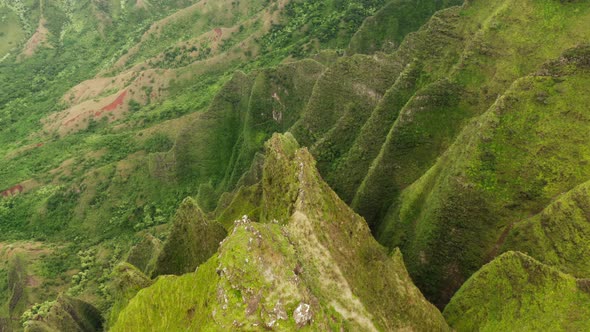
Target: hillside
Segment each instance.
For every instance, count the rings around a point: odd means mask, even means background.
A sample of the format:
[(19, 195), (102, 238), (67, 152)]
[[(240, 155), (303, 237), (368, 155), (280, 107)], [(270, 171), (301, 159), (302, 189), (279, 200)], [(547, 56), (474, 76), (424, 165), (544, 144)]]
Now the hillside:
[(590, 297), (588, 290), (588, 280), (576, 279), (547, 266), (519, 252), (507, 252), (483, 267), (463, 285), (446, 308), (444, 314), (451, 326), (458, 331), (493, 331), (510, 330), (517, 326), (520, 331), (539, 331), (543, 330), (560, 331), (580, 331), (587, 330), (590, 323), (588, 316), (588, 304)]
[[(542, 310), (556, 312), (544, 323), (558, 330), (584, 330), (583, 314), (567, 316), (569, 305), (583, 301), (583, 279), (589, 277), (589, 181), (590, 4), (583, 1), (535, 0), (268, 0), (220, 1), (0, 0), (0, 249), (0, 330), (93, 329), (131, 330), (149, 323), (164, 329), (210, 328), (270, 329), (421, 330), (448, 330), (439, 310), (443, 310), (449, 326), (459, 330), (509, 330), (524, 323), (532, 331), (542, 326), (514, 315), (515, 306), (525, 308), (538, 298)], [(501, 287), (518, 274), (514, 303), (502, 309), (491, 285)], [(554, 302), (546, 288), (565, 288), (572, 296)], [(297, 320), (293, 312), (310, 309), (314, 320)], [(543, 290), (530, 277), (542, 269)], [(244, 250), (260, 235), (255, 252)], [(156, 298), (154, 309), (145, 305)], [(158, 319), (152, 310), (164, 312)]]

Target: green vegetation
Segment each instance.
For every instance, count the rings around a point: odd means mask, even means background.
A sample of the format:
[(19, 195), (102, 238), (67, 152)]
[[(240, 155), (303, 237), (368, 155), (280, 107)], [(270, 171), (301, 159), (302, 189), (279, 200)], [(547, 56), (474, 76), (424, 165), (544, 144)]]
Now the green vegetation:
[(584, 257), (588, 256), (590, 233), (588, 227), (590, 200), (589, 182), (585, 182), (558, 198), (550, 204), (541, 212), (533, 217), (516, 223), (510, 231), (503, 245), (503, 250), (518, 250), (541, 261), (545, 264), (555, 267), (564, 272), (579, 278), (590, 278), (590, 268), (589, 263)]
[(590, 322), (588, 317), (590, 298), (587, 280), (577, 280), (571, 276), (549, 267), (519, 252), (507, 252), (483, 267), (464, 284), (446, 308), (444, 314), (451, 327), (459, 331), (490, 331), (511, 330), (516, 327), (521, 331), (538, 331), (542, 330), (561, 331), (580, 331), (588, 329)]
[(179, 275), (193, 271), (212, 256), (216, 252), (220, 242), (226, 237), (227, 233), (223, 226), (214, 221), (208, 221), (203, 213), (192, 198), (188, 198), (183, 201), (175, 215), (171, 233), (164, 244), (155, 264), (153, 275), (155, 276), (167, 274), (172, 274)]
[(162, 242), (157, 238), (147, 233), (136, 245), (132, 247), (128, 255), (127, 260), (128, 263), (134, 266), (146, 275), (151, 275), (156, 265), (156, 261), (162, 250)]
[(102, 331), (104, 321), (98, 309), (83, 301), (62, 295), (56, 301), (35, 306), (23, 315), (25, 331), (32, 332), (69, 331), (74, 331), (78, 332), (87, 331)]
[[(400, 246), (410, 260), (408, 267), (425, 294), (439, 294), (440, 304), (449, 299), (453, 288), (457, 287), (489, 258), (497, 254), (513, 224), (539, 212), (558, 195), (585, 181), (590, 174), (585, 162), (588, 158), (585, 116), (563, 116), (565, 110), (571, 110), (572, 114), (582, 114), (589, 101), (577, 92), (590, 82), (586, 62), (589, 54), (587, 46), (565, 52), (559, 61), (549, 62), (535, 74), (518, 80), (496, 102), (488, 111), (468, 125), (453, 145), (426, 174), (402, 193), (399, 206), (392, 210), (387, 220), (390, 224), (386, 234), (391, 245)], [(516, 249), (527, 242), (522, 238), (518, 243), (512, 242)], [(562, 252), (564, 259), (571, 259), (567, 252)], [(567, 131), (569, 135), (567, 139), (561, 134)], [(513, 249), (507, 243), (505, 250)], [(581, 254), (583, 249), (574, 249)], [(576, 231), (576, 236), (584, 235)], [(531, 132), (539, 133), (531, 136)]]
[(120, 312), (124, 309), (132, 298), (142, 289), (150, 286), (154, 283), (146, 275), (141, 273), (137, 268), (132, 265), (123, 262), (115, 267), (110, 277), (110, 281), (106, 287), (106, 291), (109, 297), (110, 305), (110, 310), (107, 322), (107, 327), (112, 327), (117, 320)]
[[(442, 316), (426, 299), (445, 311), (451, 325), (459, 330), (537, 328), (537, 322), (558, 330), (585, 329), (585, 312), (568, 306), (584, 302), (588, 276), (590, 145), (587, 89), (590, 84), (590, 5), (583, 1), (529, 0), (392, 0), (96, 1), (0, 0), (0, 275), (0, 330), (21, 328), (20, 316), (29, 330), (96, 329), (135, 330), (149, 323), (161, 330), (293, 329), (324, 330), (448, 330)], [(506, 308), (500, 305), (492, 286), (513, 294)], [(528, 308), (537, 295), (545, 301), (521, 315), (516, 308)], [(532, 315), (551, 310), (551, 315), (534, 323)], [(564, 289), (562, 300), (551, 291)]]
[(401, 43), (407, 34), (417, 30), (433, 14), (440, 9), (456, 5), (461, 5), (464, 1), (456, 0), (433, 1), (425, 0), (418, 0), (414, 1), (402, 0), (389, 1), (389, 2), (374, 14), (374, 16), (367, 18), (351, 39), (347, 52), (351, 54), (357, 53), (368, 54), (372, 54), (378, 51), (390, 52), (395, 50)]
[(24, 38), (24, 32), (22, 28), (19, 23), (19, 19), (17, 14), (9, 9), (0, 5), (0, 59), (4, 60), (5, 55), (11, 51), (14, 48), (18, 46), (20, 41)]
[(9, 291), (9, 297), (7, 297), (7, 307), (9, 315), (23, 311), (26, 304), (28, 295), (25, 288), (26, 280), (26, 261), (22, 256), (17, 254), (10, 259), (8, 266), (7, 284)]

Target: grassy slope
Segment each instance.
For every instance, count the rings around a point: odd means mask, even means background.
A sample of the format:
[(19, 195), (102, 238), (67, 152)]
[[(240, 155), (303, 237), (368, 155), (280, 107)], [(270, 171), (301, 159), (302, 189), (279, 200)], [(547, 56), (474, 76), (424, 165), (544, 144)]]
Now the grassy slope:
[[(536, 69), (545, 61), (585, 39), (584, 33), (588, 8), (582, 3), (524, 2), (495, 1), (491, 2), (474, 2), (462, 8), (455, 8), (440, 13), (418, 33), (411, 35), (392, 56), (369, 57), (357, 56), (340, 59), (319, 79), (301, 119), (294, 127), (294, 134), (306, 145), (312, 145), (312, 152), (318, 157), (320, 169), (328, 181), (345, 200), (353, 202), (353, 206), (377, 225), (399, 193), (422, 175), (451, 144), (469, 118), (482, 113), (494, 102), (495, 96), (509, 87), (512, 81)], [(494, 209), (489, 209), (482, 198), (469, 189), (449, 198), (442, 213), (454, 216), (448, 222), (459, 225), (475, 218), (483, 220), (464, 236), (458, 237), (451, 251), (440, 250), (441, 262), (453, 261), (456, 254), (462, 252), (461, 263), (440, 263), (421, 271), (421, 266), (431, 262), (428, 252), (421, 249), (439, 250), (429, 242), (433, 237), (446, 238), (446, 233), (438, 234), (427, 223), (416, 232), (407, 224), (424, 208), (420, 205), (411, 208), (400, 226), (396, 225), (395, 216), (385, 221), (381, 229), (381, 239), (392, 246), (401, 245), (412, 257), (410, 268), (425, 291), (443, 305), (466, 277), (497, 252), (494, 244), (501, 231), (491, 226)], [(380, 79), (371, 80), (354, 70), (363, 67), (381, 66), (385, 74)], [(553, 40), (542, 48), (536, 46), (541, 34), (548, 29), (556, 32), (542, 37)], [(517, 6), (529, 15), (515, 19), (512, 6)], [(256, 197), (259, 189), (251, 187), (245, 196)], [(466, 211), (460, 206), (479, 206)], [(429, 193), (431, 183), (423, 189)], [(250, 200), (250, 211), (256, 205)], [(534, 33), (522, 33), (525, 28)], [(458, 191), (454, 185), (449, 192)], [(334, 91), (346, 91), (338, 95)]]
[(131, 264), (123, 263), (116, 266), (113, 270), (111, 278), (108, 287), (108, 291), (111, 296), (112, 304), (105, 324), (106, 328), (111, 328), (117, 320), (120, 312), (127, 306), (129, 302), (140, 290), (150, 286), (155, 282), (148, 277)]
[[(311, 98), (300, 121), (293, 128), (294, 135), (306, 146), (310, 146), (312, 152), (317, 158), (320, 171), (325, 174), (329, 182), (335, 185), (340, 182), (331, 179), (331, 170), (338, 169), (338, 160), (352, 145), (362, 123), (366, 121), (371, 112), (402, 70), (400, 63), (391, 60), (388, 56), (382, 55), (377, 56), (355, 55), (354, 56), (341, 58), (324, 74), (315, 87)], [(346, 199), (348, 195), (344, 192), (340, 194)]]
[[(574, 168), (574, 159), (587, 154), (581, 147), (567, 145), (559, 154), (553, 151), (556, 141), (585, 142), (574, 130), (567, 138), (553, 136), (560, 130), (575, 125), (584, 133), (582, 101), (555, 124), (548, 117), (588, 83), (583, 75), (564, 73), (564, 82), (527, 77), (514, 85), (510, 92), (533, 99), (532, 103), (504, 98), (519, 112), (497, 115), (502, 128), (496, 130), (492, 113), (500, 112), (495, 106), (480, 119), (491, 138), (476, 136), (476, 124), (467, 129), (443, 159), (436, 160), (453, 142), (469, 119), (485, 112), (515, 80), (537, 69), (546, 60), (559, 57), (562, 51), (587, 39), (588, 6), (582, 2), (479, 0), (438, 13), (423, 29), (409, 36), (393, 54), (331, 57), (287, 63), (260, 71), (260, 66), (275, 65), (289, 56), (302, 56), (318, 49), (318, 44), (343, 47), (356, 29), (358, 12), (341, 4), (301, 1), (288, 7), (269, 6), (279, 24), (251, 21), (258, 16), (235, 7), (223, 21), (237, 34), (218, 45), (211, 45), (211, 53), (204, 57), (189, 50), (192, 44), (202, 51), (211, 26), (197, 25), (199, 36), (175, 39), (177, 32), (219, 9), (212, 4), (199, 12), (185, 12), (176, 20), (143, 34), (154, 17), (138, 11), (133, 31), (119, 19), (116, 32), (104, 39), (119, 37), (117, 44), (85, 58), (74, 71), (64, 72), (68, 56), (97, 45), (94, 33), (105, 23), (97, 19), (79, 32), (72, 23), (63, 47), (77, 36), (83, 41), (63, 54), (46, 49), (21, 63), (38, 76), (22, 76), (17, 67), (2, 67), (1, 75), (16, 77), (1, 87), (8, 92), (0, 102), (3, 123), (10, 124), (2, 133), (4, 141), (23, 140), (4, 146), (0, 182), (6, 187), (33, 177), (39, 190), (0, 202), (0, 214), (7, 222), (2, 225), (6, 238), (33, 237), (96, 242), (122, 235), (120, 241), (127, 242), (133, 232), (167, 220), (183, 197), (194, 194), (206, 211), (213, 211), (218, 197), (223, 197), (218, 220), (227, 226), (240, 214), (252, 212), (256, 219), (285, 221), (292, 214), (291, 195), (269, 194), (261, 183), (242, 178), (251, 165), (263, 143), (274, 131), (286, 131), (295, 121), (294, 134), (317, 157), (319, 170), (340, 196), (367, 218), (384, 243), (401, 246), (408, 259), (409, 269), (427, 295), (443, 305), (464, 280), (501, 249), (503, 228), (541, 211), (555, 195), (586, 180), (586, 164)], [(136, 112), (112, 123), (91, 123), (89, 129), (37, 144), (42, 136), (26, 136), (39, 128), (37, 120), (51, 111), (69, 88), (63, 81), (77, 82), (117, 63), (110, 75), (147, 71), (171, 79), (165, 102), (142, 97)], [(383, 46), (357, 45), (359, 37), (374, 32), (374, 45), (382, 44), (385, 33), (396, 42), (409, 31), (379, 31), (392, 5), (365, 24), (351, 45), (350, 52), (370, 52)], [(402, 9), (419, 14), (433, 10), (433, 2), (424, 1)], [(533, 122), (547, 135), (529, 145), (529, 135)], [(100, 94), (89, 94), (86, 101), (116, 94), (116, 81)], [(44, 64), (40, 59), (48, 54), (59, 55), (57, 63), (43, 72)], [(377, 11), (379, 0), (359, 13), (361, 18)], [(277, 214), (259, 205), (269, 203), (269, 196), (279, 200), (268, 204), (281, 207)], [(148, 96), (149, 85), (140, 88), (135, 96)], [(79, 6), (96, 17), (96, 7)], [(25, 82), (36, 82), (30, 89), (18, 90)], [(545, 162), (529, 158), (536, 150)], [(520, 169), (537, 170), (536, 174), (519, 174)], [(375, 289), (360, 294), (366, 302)], [(309, 22), (321, 23), (305, 33)], [(65, 162), (54, 175), (47, 172)], [(177, 81), (165, 75), (180, 73)], [(235, 194), (221, 194), (237, 186)], [(540, 109), (547, 117), (536, 118)], [(337, 9), (335, 16), (322, 15)], [(127, 57), (116, 49), (129, 50)], [(368, 75), (377, 68), (380, 75)], [(57, 74), (61, 79), (46, 81)], [(241, 67), (243, 72), (227, 73)]]
[(458, 331), (498, 331), (514, 330), (516, 326), (519, 331), (536, 331), (543, 330), (560, 331), (587, 330), (590, 323), (588, 305), (590, 301), (587, 285), (587, 281), (578, 279), (547, 266), (519, 252), (507, 252), (483, 267), (466, 282), (446, 308), (444, 314), (450, 325)]
[(585, 182), (557, 198), (537, 215), (516, 223), (510, 231), (501, 250), (518, 250), (541, 261), (545, 264), (555, 267), (564, 272), (580, 278), (590, 278), (590, 267), (587, 259), (590, 248), (588, 244), (590, 237), (590, 231), (588, 227), (590, 198), (589, 183)]
[[(208, 110), (184, 128), (176, 142), (174, 153), (176, 161), (175, 171), (176, 177), (186, 185), (192, 186), (201, 193), (200, 203), (208, 210), (214, 208), (218, 197), (225, 191), (232, 190), (244, 172), (248, 170), (256, 152), (262, 148), (263, 143), (273, 132), (282, 131), (291, 126), (308, 100), (316, 80), (325, 68), (314, 60), (303, 60), (256, 72), (248, 76), (240, 72), (236, 73), (231, 80), (218, 94)], [(205, 189), (210, 191), (202, 193)]]
[[(44, 301), (49, 298), (54, 298), (68, 287), (70, 281), (64, 277), (75, 268), (75, 253), (71, 253), (66, 247), (49, 245), (39, 242), (26, 241), (0, 245), (0, 269), (2, 278), (0, 282), (0, 315), (1, 319), (0, 325), (4, 328), (20, 328), (19, 318), (22, 313), (30, 304)], [(68, 253), (74, 255), (74, 258), (68, 257)]]
[(26, 326), (24, 330), (28, 332), (41, 332), (64, 331), (93, 331), (97, 332), (103, 330), (104, 320), (99, 310), (87, 303), (78, 299), (73, 298), (64, 295), (60, 295), (47, 311), (40, 316), (36, 318)]
[(9, 9), (10, 8), (0, 6), (0, 16), (2, 20), (0, 27), (0, 59), (4, 58), (4, 56), (12, 50), (24, 37), (24, 32), (22, 28), (19, 23), (18, 15)]
[[(446, 325), (435, 308), (427, 303), (411, 282), (399, 253), (390, 258), (371, 236), (364, 220), (347, 207), (323, 181), (314, 167), (314, 160), (306, 149), (299, 149), (291, 135), (275, 136), (268, 143), (262, 183), (263, 187), (262, 214), (271, 222), (262, 224), (243, 220), (237, 221), (231, 234), (222, 244), (218, 253), (195, 272), (179, 277), (165, 277), (158, 279), (154, 285), (140, 292), (121, 313), (113, 331), (146, 326), (156, 329), (183, 329), (220, 330), (229, 328), (258, 329), (264, 326), (284, 330), (291, 330), (297, 326), (292, 314), (301, 303), (310, 304), (314, 320), (304, 330), (337, 330), (342, 327), (351, 330), (387, 330), (408, 328), (419, 330), (446, 330)], [(294, 195), (276, 195), (287, 188)]]
[[(73, 237), (79, 233), (111, 237), (122, 230), (143, 228), (144, 211), (152, 210), (150, 217), (154, 218), (158, 210), (164, 218), (170, 216), (179, 202), (189, 194), (197, 195), (204, 210), (211, 210), (222, 191), (231, 190), (265, 140), (275, 130), (284, 131), (295, 120), (323, 67), (316, 63), (309, 61), (254, 73), (260, 66), (279, 63), (291, 54), (299, 32), (309, 21), (318, 19), (319, 13), (333, 9), (338, 16), (329, 21), (319, 21), (321, 27), (336, 32), (322, 37), (328, 46), (331, 40), (345, 43), (361, 23), (358, 19), (374, 12), (380, 1), (363, 3), (368, 7), (357, 13), (352, 3), (345, 6), (327, 2), (316, 12), (303, 10), (311, 3), (304, 2), (283, 6), (275, 4), (263, 7), (256, 1), (250, 6), (225, 3), (205, 4), (200, 2), (149, 27), (150, 23), (171, 8), (157, 7), (117, 9), (113, 4), (99, 9), (84, 2), (65, 8), (46, 8), (49, 22), (55, 21), (50, 40), (53, 49), (41, 48), (38, 53), (15, 66), (3, 68), (1, 74), (14, 79), (4, 81), (7, 94), (3, 95), (0, 121), (10, 124), (2, 130), (5, 157), (1, 161), (0, 187), (7, 188), (25, 182), (25, 192), (36, 192), (11, 199), (2, 215), (7, 222), (2, 227), (6, 238), (61, 238), (65, 229)], [(200, 171), (202, 176), (195, 176), (195, 169), (201, 166), (184, 144), (204, 137), (186, 137), (192, 128), (182, 129), (181, 121), (169, 120), (206, 108), (213, 100), (213, 109), (224, 96), (216, 94), (239, 65), (250, 72), (247, 76), (257, 85), (233, 93), (247, 104), (241, 105), (244, 114), (229, 122), (222, 116), (216, 121), (230, 127), (213, 127), (209, 134), (218, 145), (204, 146), (202, 152), (213, 151), (213, 157)], [(129, 84), (130, 105), (124, 105), (122, 115), (78, 123), (70, 132), (56, 129), (60, 137), (55, 136), (51, 122), (63, 115), (76, 114), (82, 106), (114, 99), (125, 84)], [(189, 35), (181, 38), (188, 48), (202, 37), (211, 42), (211, 56), (185, 64), (182, 56), (192, 52), (177, 45), (176, 34), (196, 21), (211, 23), (194, 26), (195, 41)], [(114, 65), (118, 58), (128, 62), (109, 83), (106, 69)], [(178, 55), (172, 59), (148, 46), (154, 43), (161, 47), (172, 47)], [(213, 27), (222, 26), (224, 43), (231, 46), (214, 45)], [(46, 132), (41, 131), (37, 121), (50, 112), (67, 108), (44, 119)], [(210, 20), (223, 4), (233, 8), (228, 13)], [(175, 70), (159, 70), (160, 55), (173, 62), (165, 66)], [(72, 89), (72, 84), (99, 72), (99, 76)], [(65, 68), (72, 54), (77, 56), (76, 70)], [(158, 154), (168, 150), (180, 133), (176, 150), (165, 155)], [(276, 114), (251, 113), (274, 106)], [(252, 36), (242, 41), (230, 33), (236, 27), (236, 33)], [(151, 84), (155, 85), (153, 93), (166, 101), (148, 98)], [(19, 89), (35, 79), (40, 84), (30, 89)], [(307, 35), (306, 39), (321, 38), (319, 30)], [(21, 71), (25, 67), (38, 75), (37, 79)], [(92, 56), (78, 56), (88, 49), (96, 49)], [(191, 123), (196, 114), (189, 114), (183, 120)], [(83, 14), (92, 18), (86, 23), (79, 19)], [(53, 62), (48, 68), (44, 61), (49, 55)], [(104, 35), (97, 35), (103, 26), (109, 26)], [(211, 112), (201, 118), (220, 116)], [(122, 52), (133, 54), (131, 61)], [(67, 90), (66, 99), (59, 100)], [(130, 103), (137, 98), (139, 105)], [(241, 21), (245, 30), (239, 31)], [(274, 115), (278, 120), (268, 121)], [(125, 113), (127, 108), (135, 113)]]
[(155, 267), (156, 261), (162, 249), (162, 241), (148, 233), (135, 245), (131, 248), (127, 257), (126, 262), (134, 266), (139, 270), (146, 275), (151, 275)]
[[(422, 87), (446, 74), (458, 56), (461, 41), (460, 34), (452, 29), (457, 17), (457, 8), (440, 13), (418, 33), (410, 35), (397, 51), (390, 55), (377, 55), (373, 57), (356, 56), (340, 60), (320, 81), (302, 119), (293, 129), (294, 134), (306, 145), (313, 145), (312, 152), (317, 156), (320, 169), (328, 181), (345, 201), (354, 203), (355, 209), (369, 217), (370, 223), (376, 222), (375, 214), (380, 212), (371, 204), (388, 205), (380, 201), (392, 200), (391, 187), (387, 176), (380, 178), (374, 176), (363, 182), (374, 159), (378, 157), (381, 148), (400, 111), (412, 96)], [(453, 91), (438, 83), (424, 92), (431, 93), (442, 90), (453, 96)], [(357, 68), (380, 68), (376, 70), (358, 72), (347, 69), (347, 65)], [(434, 105), (445, 105), (445, 96), (440, 96), (441, 101)], [(427, 104), (426, 97), (415, 98), (422, 101), (420, 106)], [(407, 168), (419, 174), (420, 168)], [(382, 76), (366, 75), (377, 71)], [(379, 190), (379, 195), (373, 194)]]

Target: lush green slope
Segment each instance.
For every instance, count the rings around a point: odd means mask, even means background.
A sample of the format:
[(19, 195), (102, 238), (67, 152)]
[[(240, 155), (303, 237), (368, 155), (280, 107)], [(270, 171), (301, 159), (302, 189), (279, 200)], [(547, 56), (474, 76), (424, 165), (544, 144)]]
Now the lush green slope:
[[(585, 161), (588, 157), (586, 132), (588, 128), (584, 113), (589, 101), (578, 93), (590, 84), (587, 65), (588, 47), (580, 47), (567, 52), (558, 60), (545, 65), (538, 73), (518, 80), (496, 102), (486, 113), (471, 122), (453, 145), (423, 177), (405, 190), (400, 198), (400, 205), (392, 210), (389, 217), (389, 239), (393, 245), (401, 245), (410, 262), (409, 270), (414, 273), (417, 282), (426, 293), (444, 297), (452, 295), (453, 289), (488, 260), (497, 254), (513, 224), (540, 211), (559, 194), (569, 190), (590, 177), (590, 173)], [(572, 259), (571, 253), (564, 253), (564, 260)], [(581, 246), (573, 252), (582, 253), (585, 247)], [(525, 241), (522, 237), (518, 243), (512, 242), (517, 247)], [(572, 116), (563, 116), (570, 110)], [(568, 239), (560, 238), (567, 243)]]
[[(207, 210), (213, 209), (218, 196), (232, 187), (249, 166), (254, 154), (274, 130), (285, 130), (295, 120), (322, 69), (319, 64), (304, 62), (300, 65), (256, 71), (266, 65), (275, 65), (294, 55), (300, 57), (330, 46), (345, 45), (364, 18), (383, 5), (382, 1), (346, 2), (327, 1), (316, 4), (309, 1), (283, 3), (254, 1), (224, 2), (110, 3), (79, 2), (31, 4), (22, 11), (27, 18), (43, 16), (49, 31), (46, 43), (27, 56), (13, 54), (2, 63), (2, 96), (0, 101), (2, 156), (0, 163), (0, 188), (26, 193), (4, 203), (2, 233), (5, 238), (62, 237), (64, 229), (76, 233), (114, 235), (124, 229), (143, 228), (146, 214), (153, 218), (171, 216), (178, 203), (189, 194), (196, 194), (204, 184), (201, 205)], [(245, 71), (255, 90), (230, 92), (245, 102), (242, 106), (243, 115), (232, 120), (212, 109), (222, 107), (220, 88), (240, 68)], [(208, 146), (208, 141), (197, 144), (202, 150), (189, 151), (184, 144), (204, 137), (186, 138), (184, 124), (199, 117), (197, 111), (212, 111), (201, 117), (215, 116), (223, 127), (209, 129), (212, 141), (220, 145)], [(200, 178), (193, 173), (200, 165), (194, 156), (214, 146), (215, 155)], [(275, 116), (280, 117), (280, 124), (269, 124), (267, 114), (253, 113), (276, 102)], [(179, 144), (170, 159), (150, 154), (169, 151), (180, 133)], [(320, 29), (301, 38), (301, 32), (312, 20)], [(334, 17), (323, 21), (324, 12), (332, 12)], [(176, 172), (157, 172), (170, 167), (176, 168)], [(234, 163), (235, 169), (225, 167), (226, 162)], [(322, 44), (316, 43), (322, 34)]]
[(131, 264), (125, 263), (121, 263), (114, 268), (110, 277), (110, 280), (106, 288), (111, 303), (106, 322), (105, 329), (110, 329), (117, 320), (120, 313), (137, 294), (141, 290), (152, 285), (154, 281), (148, 277)]
[(590, 294), (588, 290), (588, 280), (577, 280), (571, 276), (549, 267), (519, 252), (507, 252), (483, 267), (464, 284), (446, 308), (444, 314), (452, 328), (458, 331), (507, 331), (511, 330), (528, 331), (583, 331), (588, 329), (590, 324), (589, 313)]
[(447, 330), (446, 324), (435, 307), (428, 303), (413, 284), (407, 273), (400, 252), (395, 252), (391, 258), (372, 237), (364, 220), (343, 203), (321, 178), (315, 167), (313, 157), (306, 149), (300, 149), (291, 134), (275, 135), (267, 144), (262, 178), (263, 194), (260, 204), (266, 223), (254, 223), (245, 216), (236, 222), (231, 233), (221, 246), (219, 252), (195, 272), (178, 277), (160, 277), (154, 285), (141, 291), (120, 314), (112, 331), (143, 330), (225, 330), (229, 329), (258, 330), (265, 328), (288, 331), (300, 327), (309, 330), (391, 331), (407, 329), (425, 331)]
[[(369, 221), (381, 220), (390, 206), (398, 197), (399, 192), (415, 181), (434, 164), (436, 158), (450, 146), (468, 119), (487, 110), (501, 93), (520, 77), (537, 70), (542, 63), (557, 57), (565, 50), (587, 40), (582, 26), (587, 22), (587, 6), (581, 3), (562, 4), (554, 1), (543, 2), (531, 1), (475, 1), (467, 4), (461, 9), (452, 9), (440, 14), (422, 29), (420, 33), (407, 39), (404, 43), (408, 49), (420, 52), (425, 73), (418, 76), (417, 81), (428, 83), (418, 85), (416, 92), (403, 106), (395, 122), (389, 126), (386, 141), (379, 141), (380, 151), (376, 158), (372, 159), (370, 167), (353, 200), (353, 207), (367, 217)], [(358, 153), (344, 168), (360, 159)], [(560, 27), (551, 28), (551, 22), (560, 22)], [(556, 31), (553, 35), (543, 35), (547, 30)], [(355, 149), (362, 151), (366, 149), (363, 144)], [(538, 40), (543, 40), (542, 47), (538, 47)], [(410, 84), (417, 79), (410, 76)], [(404, 44), (398, 53), (403, 53)]]
[[(445, 328), (444, 322), (411, 284), (396, 247), (404, 254), (409, 273), (426, 297), (442, 308), (469, 277), (502, 252), (517, 250), (578, 278), (588, 277), (588, 182), (590, 178), (588, 113), (590, 77), (590, 4), (583, 1), (532, 0), (446, 1), (424, 0), (228, 1), (0, 1), (0, 41), (13, 45), (0, 63), (0, 193), (0, 245), (15, 240), (37, 240), (43, 243), (18, 242), (6, 252), (6, 263), (0, 262), (1, 294), (7, 298), (0, 314), (0, 329), (34, 302), (42, 302), (64, 291), (96, 306), (112, 323), (138, 289), (151, 283), (145, 275), (191, 272), (214, 253), (226, 231), (236, 230), (214, 256), (194, 274), (160, 278), (125, 309), (117, 328), (150, 322), (162, 327), (186, 328), (208, 323), (212, 329), (228, 327), (237, 316), (243, 324), (267, 324), (288, 314), (284, 327), (294, 327), (293, 313), (303, 298), (315, 314), (314, 328), (329, 328), (344, 324), (348, 329)], [(278, 262), (307, 266), (300, 282), (279, 305), (244, 295), (252, 286), (264, 293), (294, 274)], [(162, 294), (162, 309), (179, 297), (181, 304), (153, 322), (137, 313), (154, 294)], [(224, 303), (214, 303), (216, 287), (223, 288), (236, 306), (216, 321), (200, 321), (223, 310)], [(250, 235), (262, 234), (261, 246), (254, 254), (243, 250)], [(371, 231), (394, 255), (389, 259), (371, 237), (365, 222), (353, 210), (366, 219)], [(108, 286), (122, 276), (130, 281), (111, 293)], [(265, 267), (277, 277), (257, 282)], [(275, 132), (293, 132), (271, 139), (263, 156), (263, 145)], [(216, 271), (219, 263), (232, 271), (230, 277)], [(231, 225), (246, 213), (253, 222)], [(185, 310), (191, 318), (180, 322), (177, 310)], [(124, 259), (139, 269), (116, 267)], [(265, 266), (245, 263), (263, 257)], [(397, 300), (413, 302), (416, 306), (404, 308)], [(318, 258), (320, 252), (331, 253), (325, 261)], [(338, 294), (336, 287), (351, 290)], [(515, 324), (511, 317), (501, 324)]]
[(590, 264), (587, 259), (590, 248), (588, 243), (590, 239), (589, 226), (588, 222), (590, 217), (589, 211), (590, 201), (589, 183), (585, 182), (566, 193), (556, 199), (538, 214), (532, 217), (516, 223), (509, 232), (501, 250), (518, 250), (536, 258), (546, 264), (555, 267), (564, 272), (580, 278), (590, 278)]
[(441, 9), (455, 5), (461, 5), (463, 1), (457, 0), (432, 1), (424, 0), (395, 0), (389, 2), (374, 15), (366, 19), (351, 40), (347, 52), (349, 54), (359, 53), (366, 54), (372, 54), (378, 51), (390, 52), (396, 49), (403, 40), (406, 35), (419, 29), (424, 22), (427, 21), (432, 14)]

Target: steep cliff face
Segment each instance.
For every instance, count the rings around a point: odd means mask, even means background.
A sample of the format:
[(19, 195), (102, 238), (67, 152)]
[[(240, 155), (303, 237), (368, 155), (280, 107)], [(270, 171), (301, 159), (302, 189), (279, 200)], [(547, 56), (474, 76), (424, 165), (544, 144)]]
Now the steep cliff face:
[(253, 222), (246, 216), (236, 221), (227, 239), (222, 242), (219, 252), (196, 271), (179, 277), (161, 277), (151, 286), (141, 291), (121, 313), (113, 331), (123, 331), (135, 328), (219, 330), (237, 328), (291, 330), (297, 326), (312, 330), (335, 330), (368, 331), (405, 329), (426, 331), (447, 330), (446, 323), (436, 308), (425, 300), (406, 272), (401, 254), (397, 250), (391, 256), (373, 239), (364, 220), (343, 203), (322, 179), (315, 167), (314, 159), (306, 148), (301, 148), (290, 134), (273, 136), (267, 144), (261, 182), (263, 193), (260, 204), (264, 222)]
[[(27, 252), (27, 269), (15, 289), (8, 259), (0, 261), (0, 303), (0, 326), (20, 327), (20, 315), (33, 304), (54, 300), (59, 293), (73, 294), (108, 314), (112, 300), (104, 289), (116, 264), (126, 259), (150, 276), (178, 206), (188, 196), (193, 196), (205, 214), (222, 209), (229, 217), (207, 215), (206, 220), (225, 220), (227, 227), (240, 214), (256, 215), (261, 187), (244, 176), (256, 161), (265, 141), (276, 131), (285, 131), (298, 120), (311, 95), (316, 81), (341, 53), (324, 49), (344, 49), (364, 19), (385, 6), (386, 0), (322, 1), (227, 1), (145, 1), (125, 0), (37, 1), (0, 0), (0, 230), (0, 248), (22, 245), (18, 241), (43, 241), (43, 250)], [(234, 188), (252, 183), (239, 194), (246, 199), (233, 199)], [(231, 201), (217, 202), (221, 196), (242, 206), (224, 209)], [(439, 8), (426, 4), (423, 13)], [(393, 33), (400, 39), (409, 29)]]

